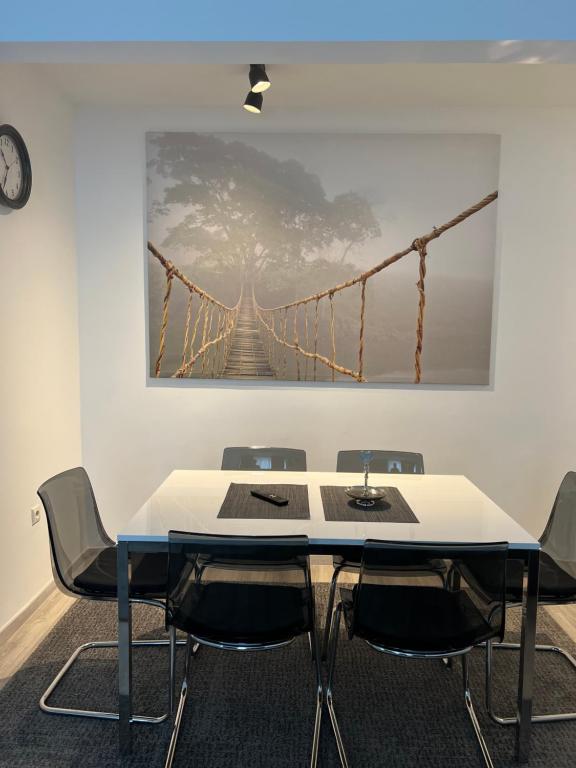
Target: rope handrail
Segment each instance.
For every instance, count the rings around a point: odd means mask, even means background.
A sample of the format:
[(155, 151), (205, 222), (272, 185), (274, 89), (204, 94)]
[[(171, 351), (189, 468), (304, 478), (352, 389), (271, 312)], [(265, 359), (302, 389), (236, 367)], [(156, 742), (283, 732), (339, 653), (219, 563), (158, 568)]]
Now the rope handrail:
[[(366, 381), (364, 374), (364, 361), (366, 318), (366, 284), (369, 279), (414, 251), (419, 254), (419, 277), (417, 287), (419, 296), (416, 335), (416, 346), (414, 358), (415, 383), (420, 383), (422, 374), (421, 362), (424, 328), (426, 260), (428, 244), (496, 200), (499, 193), (495, 191), (439, 227), (434, 227), (431, 232), (414, 239), (409, 246), (385, 259), (370, 269), (342, 283), (301, 299), (271, 308), (262, 307), (254, 300), (257, 317), (269, 335), (270, 342), (278, 343), (284, 350), (284, 362), (282, 368), (286, 373), (286, 362), (285, 351), (291, 348), (295, 353), (297, 379), (300, 380), (299, 354), (314, 361), (313, 380), (317, 377), (317, 361), (321, 362), (330, 369), (333, 382), (336, 372), (353, 378), (360, 382)], [(348, 368), (336, 362), (336, 339), (334, 295), (355, 285), (360, 285), (360, 303), (358, 361), (358, 371)], [(304, 306), (304, 326), (306, 330), (308, 305), (315, 301), (314, 344), (314, 352), (301, 347), (298, 335), (298, 316), (300, 308)], [(318, 314), (319, 301), (327, 297), (329, 302), (329, 324), (328, 339), (331, 349), (331, 357), (318, 353), (318, 333), (319, 329)], [(289, 311), (293, 311), (293, 337), (291, 341), (287, 340), (287, 324)], [(282, 338), (276, 332), (275, 316), (280, 314), (284, 322), (281, 324)], [(307, 330), (305, 333), (308, 347)]]
[(148, 249), (164, 267), (167, 273), (170, 272), (173, 276), (177, 278), (190, 290), (225, 310), (232, 310), (236, 307), (229, 307), (222, 303), (191, 281), (168, 259), (164, 257), (150, 240), (147, 244)]
[[(147, 246), (150, 252), (160, 263), (165, 270), (166, 282), (160, 331), (159, 347), (154, 369), (156, 378), (161, 376), (162, 364), (166, 349), (166, 338), (169, 320), (169, 309), (174, 276), (178, 279), (189, 292), (186, 314), (183, 345), (180, 365), (175, 372), (171, 374), (171, 378), (182, 378), (187, 375), (191, 375), (194, 365), (198, 359), (202, 358), (202, 376), (208, 368), (213, 376), (224, 369), (229, 351), (229, 339), (234, 329), (242, 296), (242, 291), (235, 307), (229, 307), (222, 303), (191, 281), (148, 240)], [(200, 297), (200, 305), (197, 310), (195, 319), (192, 326), (192, 300), (195, 293)], [(203, 320), (199, 347), (194, 353), (194, 345), (201, 320)], [(217, 314), (215, 338), (211, 338), (212, 328), (215, 313)], [(224, 342), (223, 354), (220, 354), (220, 345)]]
[[(196, 360), (202, 359), (200, 376), (249, 375), (250, 363), (238, 363), (251, 349), (254, 360), (259, 359), (251, 336), (246, 342), (246, 334), (259, 333), (267, 349), (264, 355), (268, 358), (263, 375), (286, 377), (288, 372), (288, 350), (293, 351), (294, 373), (299, 381), (303, 370), (304, 379), (308, 380), (308, 361), (312, 360), (313, 381), (317, 381), (317, 362), (330, 369), (332, 382), (336, 373), (365, 382), (365, 351), (367, 291), (366, 284), (369, 279), (412, 252), (419, 254), (418, 307), (414, 361), (415, 383), (421, 382), (421, 358), (423, 347), (427, 248), (429, 243), (495, 201), (499, 193), (495, 191), (441, 226), (424, 235), (414, 239), (410, 245), (353, 278), (312, 295), (276, 307), (264, 308), (257, 303), (253, 285), (250, 297), (244, 298), (246, 285), (242, 284), (239, 300), (234, 307), (228, 307), (191, 281), (148, 240), (148, 249), (164, 268), (166, 281), (155, 374), (159, 378), (166, 347), (169, 307), (174, 277), (189, 291), (180, 363), (172, 377), (191, 376)], [(360, 291), (359, 335), (357, 359), (358, 371), (336, 362), (336, 316), (335, 295), (358, 284)], [(322, 318), (327, 317), (328, 328), (320, 338), (320, 342), (329, 344), (331, 357), (319, 352), (320, 319), (319, 302), (328, 297), (329, 307), (322, 305)], [(194, 318), (193, 305), (194, 293), (201, 299)], [(313, 316), (309, 325), (309, 307), (314, 301)], [(199, 347), (193, 351), (197, 336)], [(289, 312), (293, 312), (288, 330)], [(258, 322), (263, 328), (258, 331)], [(262, 374), (262, 363), (258, 370)]]
[(274, 340), (286, 348), (291, 349), (309, 359), (317, 360), (323, 363), (328, 367), (337, 372), (354, 377), (359, 381), (366, 381), (362, 378), (359, 378), (358, 373), (330, 360), (329, 358), (316, 352), (312, 353), (305, 350), (297, 343), (291, 343), (279, 337), (276, 333), (272, 326), (268, 324), (262, 316), (260, 311), (257, 310), (258, 317), (267, 330), (269, 331)]
[(219, 335), (213, 339), (204, 343), (190, 359), (185, 364), (181, 365), (177, 371), (171, 376), (175, 378), (182, 378), (189, 373), (197, 359), (204, 355), (208, 350), (227, 338), (233, 330), (233, 322), (228, 321), (226, 331), (221, 331)]
[(271, 311), (275, 311), (287, 309), (327, 297), (366, 280), (409, 254), (418, 250), (418, 243), (426, 245), (433, 240), (438, 238), (447, 231), (487, 206), (498, 198), (498, 191), (495, 191), (461, 213), (440, 227), (434, 227), (431, 232), (414, 240), (407, 248), (394, 254), (370, 269), (349, 280), (328, 289), (301, 299), (285, 304), (270, 308), (260, 307)]

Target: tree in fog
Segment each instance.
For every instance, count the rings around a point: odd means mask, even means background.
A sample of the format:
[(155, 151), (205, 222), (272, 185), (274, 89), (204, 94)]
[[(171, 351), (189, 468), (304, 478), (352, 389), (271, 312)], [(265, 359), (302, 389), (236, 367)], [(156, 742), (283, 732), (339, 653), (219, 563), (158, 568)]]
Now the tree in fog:
[(368, 202), (360, 195), (350, 192), (328, 199), (320, 179), (295, 160), (280, 160), (239, 141), (226, 141), (211, 134), (170, 133), (157, 135), (150, 140), (156, 151), (147, 165), (168, 182), (161, 200), (155, 201), (151, 212), (153, 216), (170, 214), (178, 221), (168, 231), (163, 246), (184, 249), (206, 268), (237, 274), (240, 280), (253, 280), (260, 275), (286, 271), (297, 273), (318, 252), (339, 245), (338, 262), (342, 264), (355, 246), (380, 235), (380, 228)]

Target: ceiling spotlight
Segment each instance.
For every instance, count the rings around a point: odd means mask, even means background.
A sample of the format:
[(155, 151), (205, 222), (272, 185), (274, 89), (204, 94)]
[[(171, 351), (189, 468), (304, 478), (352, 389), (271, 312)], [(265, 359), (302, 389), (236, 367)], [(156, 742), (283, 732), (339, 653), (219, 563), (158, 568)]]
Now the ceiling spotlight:
[(261, 64), (250, 64), (249, 79), (252, 93), (260, 93), (266, 91), (271, 85), (265, 69), (265, 65)]
[(261, 92), (256, 92), (250, 91), (247, 95), (244, 104), (244, 109), (249, 112), (259, 114), (262, 110), (263, 100), (263, 96)]

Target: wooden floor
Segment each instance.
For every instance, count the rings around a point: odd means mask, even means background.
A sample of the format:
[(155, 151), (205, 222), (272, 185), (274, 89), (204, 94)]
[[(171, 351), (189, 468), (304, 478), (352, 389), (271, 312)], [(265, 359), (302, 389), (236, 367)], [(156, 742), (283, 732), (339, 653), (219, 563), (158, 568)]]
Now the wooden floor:
[[(38, 608), (3, 645), (0, 655), (0, 690), (9, 679), (25, 662), (55, 625), (76, 601), (55, 590), (46, 600), (43, 605)], [(576, 605), (561, 606), (544, 608), (554, 619), (570, 638), (576, 641)], [(313, 579), (316, 583), (329, 582), (332, 574), (332, 569), (328, 558), (319, 558), (315, 558), (312, 565)], [(351, 580), (347, 575), (347, 581)]]
[(68, 610), (75, 600), (67, 596), (55, 589), (40, 607), (35, 610), (30, 616), (7, 641), (3, 643), (0, 653), (0, 690), (9, 679), (25, 662), (55, 625)]

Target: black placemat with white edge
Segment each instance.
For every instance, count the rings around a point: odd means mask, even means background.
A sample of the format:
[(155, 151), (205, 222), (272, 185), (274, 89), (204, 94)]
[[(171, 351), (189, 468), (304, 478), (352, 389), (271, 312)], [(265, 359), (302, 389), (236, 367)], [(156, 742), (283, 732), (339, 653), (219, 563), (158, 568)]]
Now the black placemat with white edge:
[[(308, 489), (307, 485), (285, 484), (245, 484), (231, 483), (217, 518), (238, 519), (310, 519)], [(270, 502), (251, 496), (251, 490), (257, 490), (267, 493), (273, 493), (288, 500), (288, 504), (284, 506), (276, 506)]]
[(419, 523), (419, 521), (397, 487), (383, 487), (385, 494), (384, 498), (370, 507), (361, 507), (345, 493), (345, 486), (320, 486), (325, 518), (326, 521), (349, 522), (411, 523)]

